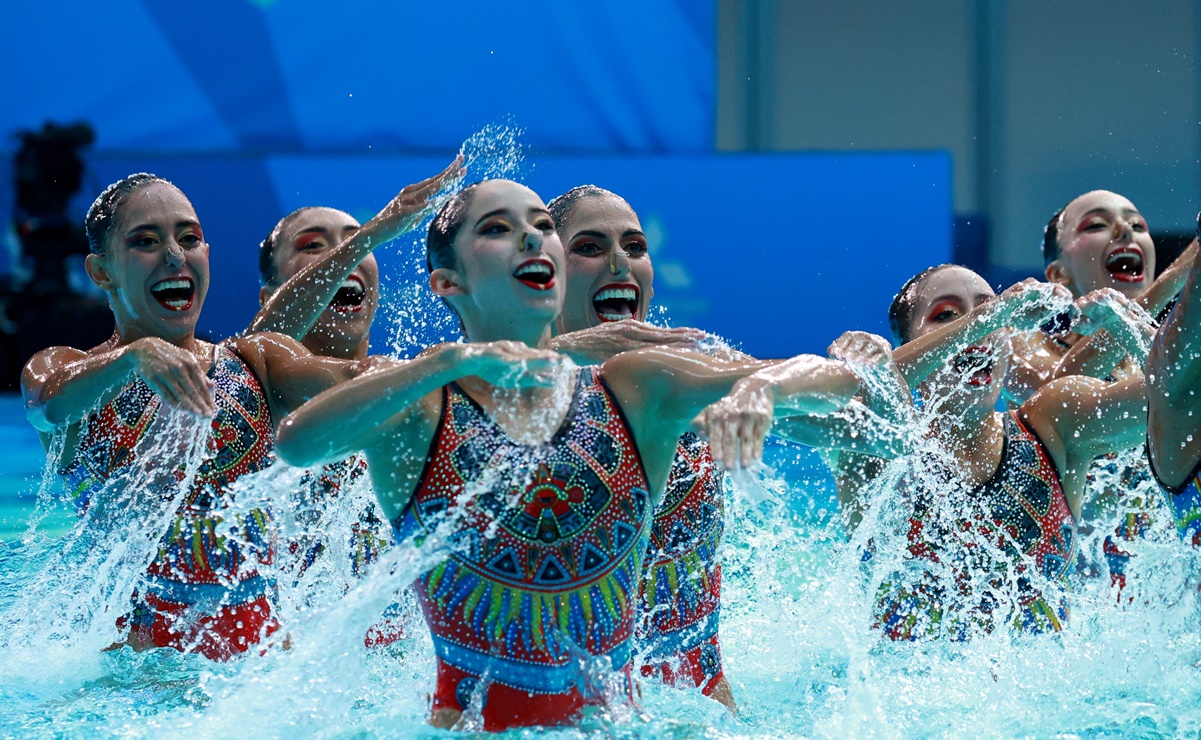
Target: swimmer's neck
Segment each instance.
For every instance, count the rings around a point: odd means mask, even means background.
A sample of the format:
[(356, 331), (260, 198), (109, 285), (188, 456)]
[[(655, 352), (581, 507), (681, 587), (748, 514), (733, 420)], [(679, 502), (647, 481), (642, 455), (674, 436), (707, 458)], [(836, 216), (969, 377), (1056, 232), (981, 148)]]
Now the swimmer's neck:
[(546, 346), (552, 336), (553, 323), (533, 323), (516, 321), (511, 323), (497, 322), (490, 322), (486, 325), (465, 325), (465, 333), (468, 343), (481, 343), (501, 341), (510, 341), (523, 343), (532, 348), (542, 348)]
[(109, 349), (125, 346), (141, 339), (156, 338), (197, 354), (203, 353), (210, 344), (196, 338), (194, 327), (176, 334), (170, 334), (160, 331), (149, 331), (133, 322), (123, 321), (118, 317), (113, 335), (102, 346)]

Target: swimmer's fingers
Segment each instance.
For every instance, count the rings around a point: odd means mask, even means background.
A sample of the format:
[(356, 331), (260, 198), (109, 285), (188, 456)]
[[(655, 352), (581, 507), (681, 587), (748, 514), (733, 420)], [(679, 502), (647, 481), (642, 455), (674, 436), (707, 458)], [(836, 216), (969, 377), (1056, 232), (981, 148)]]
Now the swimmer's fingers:
[(447, 186), (465, 175), (465, 170), (462, 166), (465, 157), (460, 153), (444, 170), (437, 175), (407, 187), (402, 190), (400, 195), (412, 205), (432, 205), (429, 200)]
[(667, 328), (641, 322), (616, 322), (620, 325), (628, 323), (634, 325), (626, 331), (626, 336), (634, 341), (644, 344), (671, 346), (693, 346), (707, 338), (707, 334), (701, 330), (689, 328)]
[(756, 447), (754, 451), (754, 459), (756, 463), (763, 460), (764, 451), (766, 438), (770, 432), (774, 422), (774, 414), (770, 414), (761, 417), (756, 429)]
[(755, 414), (744, 420), (740, 430), (741, 434), (740, 445), (742, 467), (751, 468), (762, 458), (764, 442), (767, 432), (770, 427), (770, 419), (765, 421), (761, 414)]
[(177, 396), (183, 402), (181, 407), (200, 415), (212, 415), (212, 406), (207, 379), (199, 369), (199, 365), (192, 356), (188, 356), (170, 367), (170, 378), (171, 384)]
[(188, 395), (179, 381), (169, 373), (165, 373), (146, 380), (148, 386), (161, 397), (164, 403), (171, 407), (180, 409), (197, 414), (202, 414), (201, 410)]
[(216, 416), (216, 409), (213, 397), (214, 386), (212, 382), (207, 376), (205, 370), (193, 356), (189, 355), (186, 359), (185, 366), (185, 383), (188, 388), (190, 397), (200, 409), (202, 414), (208, 416)]

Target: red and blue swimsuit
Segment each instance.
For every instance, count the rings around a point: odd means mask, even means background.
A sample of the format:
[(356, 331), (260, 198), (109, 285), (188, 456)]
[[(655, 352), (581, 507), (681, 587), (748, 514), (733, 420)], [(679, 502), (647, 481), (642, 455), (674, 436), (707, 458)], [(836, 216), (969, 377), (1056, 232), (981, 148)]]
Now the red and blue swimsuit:
[(455, 383), (444, 387), (442, 413), (421, 480), (406, 510), (394, 522), (398, 542), (415, 534), (422, 539), (447, 519), (452, 523), (454, 551), (413, 585), (432, 635), (439, 668), (432, 709), (466, 710), (471, 703), (480, 706), (487, 731), (527, 725), (556, 725), (570, 722), (584, 705), (602, 702), (604, 690), (597, 686), (597, 676), (618, 676), (625, 692), (631, 689), (630, 669), (637, 595), (649, 518), (650, 497), (648, 481), (625, 417), (596, 369), (582, 369), (564, 422), (547, 444), (527, 445), (515, 441)]
[(1201, 460), (1180, 486), (1170, 487), (1163, 483), (1153, 465), (1151, 467), (1152, 475), (1170, 504), (1177, 530), (1184, 541), (1193, 547), (1201, 547)]
[[(232, 485), (239, 477), (262, 470), (272, 463), (273, 437), (270, 410), (261, 384), (247, 364), (228, 348), (218, 344), (208, 376), (214, 383), (217, 414), (212, 421), (208, 450), (151, 563), (127, 621), (144, 643), (200, 653), (214, 660), (223, 660), (248, 649), (278, 627), (271, 614), (274, 586), (258, 569), (274, 562), (277, 535), (268, 511), (256, 508), (236, 515), (232, 537), (222, 512), (233, 503)], [(108, 482), (132, 471), (142, 440), (162, 406), (160, 400), (139, 377), (127, 385), (116, 398), (84, 421), (75, 457), (61, 473), (81, 512)], [(172, 471), (176, 481), (184, 478), (182, 467)], [(176, 464), (164, 460), (164, 469)]]
[[(1041, 441), (1011, 412), (1005, 416), (1005, 444), (999, 467), (992, 478), (968, 494), (970, 512), (958, 512), (949, 520), (934, 515), (935, 503), (919, 496), (910, 521), (906, 559), (929, 562), (917, 578), (897, 573), (879, 587), (874, 615), (875, 624), (889, 639), (901, 641), (941, 637), (957, 640), (968, 639), (973, 631), (991, 631), (998, 624), (1007, 624), (1015, 631), (1034, 633), (1060, 631), (1068, 618), (1066, 595), (1067, 577), (1078, 547), (1077, 530), (1052, 459)], [(1004, 594), (1013, 595), (1013, 603), (1003, 604)], [(949, 571), (935, 575), (941, 567)]]
[(723, 675), (719, 638), (721, 569), (718, 551), (724, 527), (722, 477), (712, 458), (708, 443), (690, 432), (680, 439), (663, 500), (655, 510), (639, 594), (641, 612), (636, 636), (644, 653), (643, 676), (657, 676), (669, 684), (699, 687), (709, 695)]

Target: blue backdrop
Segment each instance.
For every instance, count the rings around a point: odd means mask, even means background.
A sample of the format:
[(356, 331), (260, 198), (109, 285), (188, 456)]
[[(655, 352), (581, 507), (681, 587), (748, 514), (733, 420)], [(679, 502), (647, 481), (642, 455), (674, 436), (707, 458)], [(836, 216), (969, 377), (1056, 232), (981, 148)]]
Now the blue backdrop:
[(466, 132), (511, 113), (522, 120), (532, 145), (559, 149), (622, 152), (706, 151), (712, 144), (715, 77), (714, 0), (506, 0), (443, 0), (439, 2), (280, 0), (206, 0), (200, 4), (164, 0), (43, 0), (5, 3), (0, 24), (0, 58), (5, 69), (0, 131), (39, 126), (44, 119), (88, 119), (97, 129), (100, 150), (215, 151), (333, 151), (367, 153), (369, 149), (454, 149)]
[[(6, 70), (0, 131), (39, 127), (44, 120), (88, 120), (98, 131), (79, 214), (106, 183), (144, 169), (174, 180), (193, 199), (213, 247), (213, 286), (200, 328), (219, 338), (245, 328), (256, 308), (255, 247), (280, 216), (301, 205), (330, 205), (366, 220), (402, 186), (441, 170), (467, 135), (487, 124), (503, 124), (470, 143), (472, 180), (488, 175), (514, 175), (548, 198), (588, 181), (623, 194), (642, 215), (656, 264), (656, 300), (675, 324), (692, 324), (723, 334), (753, 353), (771, 357), (821, 349), (844, 328), (884, 331), (886, 302), (907, 276), (951, 256), (950, 157), (944, 153), (818, 154), (767, 156), (712, 155), (716, 69), (714, 0), (510, 0), (446, 0), (432, 4), (365, 0), (336, 4), (307, 0), (210, 0), (202, 4), (149, 0), (46, 0), (6, 5), (0, 27), (0, 58)], [(417, 283), (423, 281), (418, 238), (406, 238), (380, 252), (391, 311), (381, 321), (376, 348), (404, 351), (447, 335), (449, 323)], [(0, 220), (10, 222), (9, 157), (0, 166)], [(504, 121), (522, 128), (523, 162)]]

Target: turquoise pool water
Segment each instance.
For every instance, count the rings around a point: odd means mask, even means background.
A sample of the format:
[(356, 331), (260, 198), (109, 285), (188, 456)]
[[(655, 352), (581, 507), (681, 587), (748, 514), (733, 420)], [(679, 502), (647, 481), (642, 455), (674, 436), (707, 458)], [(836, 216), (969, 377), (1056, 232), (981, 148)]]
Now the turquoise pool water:
[[(14, 394), (0, 394), (0, 540), (8, 540), (26, 533), (30, 516), (34, 510), (45, 458), (42, 446), (36, 433), (26, 420), (21, 397)], [(39, 525), (47, 532), (60, 533), (70, 528), (75, 519), (64, 511), (60, 511)]]
[[(1150, 539), (1132, 544), (1131, 597), (1119, 605), (1105, 577), (1077, 577), (1069, 628), (1056, 636), (1022, 637), (999, 631), (968, 643), (886, 644), (870, 626), (875, 587), (897, 564), (896, 503), (881, 498), (852, 540), (837, 524), (829, 481), (813, 454), (779, 444), (767, 456), (777, 475), (734, 481), (722, 554), (724, 572), (722, 638), (726, 670), (742, 712), (736, 718), (700, 694), (643, 682), (640, 708), (615, 706), (594, 712), (579, 728), (511, 733), (515, 736), (689, 738), (800, 737), (1197, 736), (1201, 731), (1201, 662), (1195, 557), (1160, 527)], [(6, 538), (0, 548), (0, 737), (445, 737), (424, 724), (434, 672), (432, 648), (420, 619), (410, 608), (401, 610), (406, 638), (386, 648), (365, 648), (361, 637), (422, 567), (422, 553), (399, 546), (365, 580), (344, 593), (345, 582), (332, 577), (300, 601), (284, 593), (282, 609), (290, 645), (221, 665), (168, 651), (102, 651), (117, 635), (114, 623), (137, 576), (137, 533), (149, 516), (145, 510), (108, 511), (106, 520), (77, 522), (52, 496), (43, 496), (38, 514), (48, 514), (32, 532), (26, 522), (37, 505), (43, 453), (15, 398), (4, 398), (1, 511)], [(279, 469), (275, 483), (263, 483), (263, 497), (278, 501), (299, 472)], [(878, 556), (866, 561), (861, 557), (869, 537)]]

